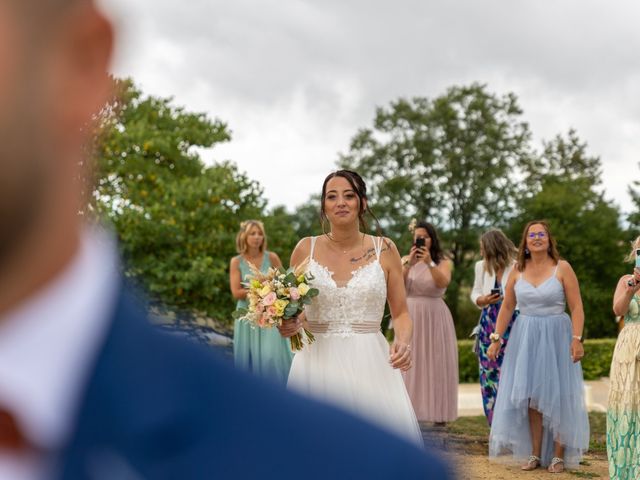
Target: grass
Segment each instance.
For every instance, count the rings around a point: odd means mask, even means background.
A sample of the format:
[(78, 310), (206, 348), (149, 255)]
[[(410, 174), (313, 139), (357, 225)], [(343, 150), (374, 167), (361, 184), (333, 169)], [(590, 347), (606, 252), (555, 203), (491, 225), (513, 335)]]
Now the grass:
[[(448, 424), (445, 428), (446, 434), (451, 437), (461, 441), (480, 442), (486, 444), (488, 443), (489, 429), (485, 416), (474, 416), (472, 417), (460, 417), (455, 421)], [(606, 414), (599, 412), (589, 412), (590, 434), (590, 442), (589, 453), (596, 455), (606, 455)]]

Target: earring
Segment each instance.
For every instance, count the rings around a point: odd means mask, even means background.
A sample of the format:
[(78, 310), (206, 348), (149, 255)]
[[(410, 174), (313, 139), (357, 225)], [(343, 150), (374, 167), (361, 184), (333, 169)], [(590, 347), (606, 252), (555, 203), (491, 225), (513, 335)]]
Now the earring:
[(529, 249), (527, 248), (525, 248), (524, 251), (525, 255), (529, 255), (530, 253)]

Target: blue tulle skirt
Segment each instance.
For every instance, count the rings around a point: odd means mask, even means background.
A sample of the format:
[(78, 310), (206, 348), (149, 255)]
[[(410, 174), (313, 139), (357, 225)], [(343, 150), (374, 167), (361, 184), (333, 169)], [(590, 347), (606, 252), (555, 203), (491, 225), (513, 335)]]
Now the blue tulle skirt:
[(565, 446), (565, 464), (574, 467), (578, 465), (589, 444), (589, 426), (584, 397), (583, 377), (580, 363), (573, 363), (571, 358), (572, 326), (568, 315), (564, 313), (560, 315), (540, 316), (520, 315), (514, 325), (505, 351), (490, 437), (489, 453), (492, 458), (510, 455), (513, 460), (522, 461), (532, 454), (532, 448), (528, 416), (528, 407), (534, 408), (543, 414), (542, 464), (546, 467), (554, 456), (554, 441), (558, 441)]

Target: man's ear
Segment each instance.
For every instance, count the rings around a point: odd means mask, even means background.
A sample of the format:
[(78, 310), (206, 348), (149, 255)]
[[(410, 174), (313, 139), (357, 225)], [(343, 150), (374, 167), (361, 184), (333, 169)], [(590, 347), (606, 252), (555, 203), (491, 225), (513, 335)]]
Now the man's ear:
[(64, 103), (61, 120), (70, 128), (82, 128), (102, 107), (108, 98), (112, 84), (108, 70), (110, 66), (113, 51), (114, 35), (111, 23), (96, 7), (92, 1), (78, 3), (64, 18), (60, 37), (59, 54), (54, 56), (54, 60), (60, 64), (52, 66), (57, 79), (55, 92)]

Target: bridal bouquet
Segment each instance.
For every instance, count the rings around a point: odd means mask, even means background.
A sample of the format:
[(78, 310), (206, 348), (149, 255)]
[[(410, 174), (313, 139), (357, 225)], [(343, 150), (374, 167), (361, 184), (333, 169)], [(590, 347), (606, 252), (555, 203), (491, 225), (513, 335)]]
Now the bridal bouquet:
[[(319, 290), (310, 286), (314, 276), (305, 271), (306, 263), (294, 269), (270, 268), (267, 273), (263, 273), (255, 266), (250, 264), (251, 273), (245, 285), (248, 289), (247, 298), (249, 305), (247, 309), (240, 309), (233, 313), (234, 318), (249, 322), (252, 326), (260, 328), (273, 328), (281, 325), (283, 320), (294, 318), (304, 311), (305, 306), (311, 303), (313, 297), (319, 295)], [(304, 328), (303, 330), (290, 338), (292, 351), (300, 351), (305, 344), (311, 344), (314, 340), (313, 334)]]

